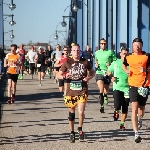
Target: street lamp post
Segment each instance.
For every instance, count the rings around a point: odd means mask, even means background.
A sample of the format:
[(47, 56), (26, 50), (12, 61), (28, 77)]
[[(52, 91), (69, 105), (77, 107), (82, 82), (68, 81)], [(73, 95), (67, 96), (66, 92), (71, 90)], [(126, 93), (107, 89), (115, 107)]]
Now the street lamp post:
[[(66, 31), (60, 31), (56, 30), (55, 34), (54, 39), (57, 40), (57, 44), (58, 43), (58, 39), (59, 37), (58, 35), (60, 32), (64, 37), (65, 42), (66, 40), (65, 36), (61, 33), (64, 32), (68, 32)], [(68, 44), (66, 42), (64, 43)]]
[[(0, 0), (0, 45), (2, 45), (3, 50), (4, 48), (4, 21), (3, 16), (5, 16), (12, 17), (12, 19), (9, 23), (11, 26), (17, 23), (13, 20), (13, 17), (15, 15), (4, 15), (3, 12), (3, 4), (7, 5), (11, 10), (13, 10), (17, 7), (16, 6), (13, 2), (13, 0), (11, 0), (11, 4), (8, 4), (4, 3), (4, 0)], [(14, 36), (10, 37), (13, 38), (14, 38)]]
[(13, 20), (14, 15), (12, 14), (13, 15), (8, 15), (4, 14), (3, 16), (13, 17), (12, 18), (12, 20), (8, 23), (12, 26), (17, 23)]
[[(16, 36), (13, 35), (13, 30), (11, 30), (8, 32), (4, 32), (4, 34), (8, 33), (10, 36), (11, 40), (12, 39)], [(12, 33), (10, 34), (9, 34), (10, 31)]]

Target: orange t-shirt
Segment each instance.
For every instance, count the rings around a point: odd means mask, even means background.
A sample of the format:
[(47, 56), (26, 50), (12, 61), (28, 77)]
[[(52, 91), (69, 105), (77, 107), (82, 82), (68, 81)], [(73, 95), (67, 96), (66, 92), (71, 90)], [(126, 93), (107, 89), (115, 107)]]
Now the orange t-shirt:
[(6, 59), (8, 62), (9, 68), (8, 66), (8, 71), (7, 72), (11, 74), (18, 74), (19, 72), (19, 68), (16, 64), (18, 61), (19, 63), (19, 57), (21, 57), (17, 54), (12, 54), (10, 53), (6, 55)]
[(124, 60), (124, 64), (125, 66), (129, 66), (130, 70), (130, 76), (128, 78), (128, 82), (130, 86), (139, 87), (143, 87), (150, 86), (150, 72), (141, 72), (140, 68), (142, 68), (147, 69), (150, 65), (150, 55), (147, 54), (143, 52), (139, 55), (136, 55), (130, 54), (126, 56)]

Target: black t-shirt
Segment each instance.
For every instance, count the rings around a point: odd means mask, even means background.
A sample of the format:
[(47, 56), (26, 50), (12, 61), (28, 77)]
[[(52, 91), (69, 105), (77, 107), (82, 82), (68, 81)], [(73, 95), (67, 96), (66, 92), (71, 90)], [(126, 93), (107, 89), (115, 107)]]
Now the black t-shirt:
[(46, 53), (46, 58), (51, 58), (52, 50), (48, 51), (50, 50), (46, 50), (45, 55)]
[(45, 64), (45, 60), (46, 58), (44, 54), (43, 53), (41, 54), (38, 53), (38, 59), (37, 63), (43, 65)]

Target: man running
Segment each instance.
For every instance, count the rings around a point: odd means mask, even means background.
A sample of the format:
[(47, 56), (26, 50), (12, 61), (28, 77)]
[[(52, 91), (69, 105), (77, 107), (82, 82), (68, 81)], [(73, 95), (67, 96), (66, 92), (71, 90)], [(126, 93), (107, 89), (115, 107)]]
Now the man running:
[(97, 50), (95, 53), (95, 59), (96, 75), (96, 80), (99, 90), (100, 94), (99, 97), (101, 107), (100, 108), (100, 112), (103, 113), (104, 113), (104, 101), (106, 105), (107, 103), (108, 105), (108, 99), (107, 95), (109, 90), (109, 85), (111, 81), (110, 80), (109, 76), (107, 74), (107, 69), (110, 64), (115, 60), (116, 60), (116, 58), (114, 52), (111, 50), (107, 50), (106, 48), (106, 44), (107, 44), (105, 39), (103, 38), (101, 39), (100, 40), (100, 50)]
[[(11, 47), (11, 52), (7, 54), (4, 60), (4, 67), (8, 67), (7, 75), (8, 79), (8, 98), (7, 103), (10, 104), (14, 103), (15, 100), (16, 88), (18, 78), (19, 70), (19, 66), (23, 65), (21, 63), (21, 61), (20, 56), (16, 53), (17, 47), (17, 45), (16, 44), (12, 44)], [(11, 87), (12, 89), (12, 94), (11, 91)]]
[(27, 54), (27, 58), (29, 61), (29, 65), (31, 77), (33, 80), (33, 76), (35, 69), (36, 65), (35, 67), (35, 57), (37, 54), (37, 52), (35, 52), (34, 47), (35, 46), (31, 46), (31, 50), (30, 51), (29, 50)]
[[(59, 69), (62, 65), (62, 64), (66, 62), (66, 61), (69, 57), (69, 55), (68, 46), (64, 46), (63, 51), (63, 56), (62, 56), (56, 60), (56, 64), (55, 62), (54, 67), (59, 67)], [(62, 92), (64, 91), (64, 82), (66, 82), (66, 80), (62, 79), (57, 80), (59, 81), (59, 91)], [(65, 73), (64, 74), (65, 76)]]
[(123, 71), (122, 66), (124, 59), (125, 55), (127, 54), (129, 50), (125, 48), (122, 48), (120, 54), (120, 56), (121, 58), (114, 61), (112, 63), (108, 68), (107, 74), (108, 74), (111, 79), (111, 80), (113, 83), (113, 87), (114, 107), (114, 121), (117, 121), (119, 117), (119, 111), (121, 108), (122, 105), (122, 110), (120, 126), (120, 130), (124, 131), (125, 129), (125, 128), (124, 124), (127, 117), (128, 108), (129, 102), (130, 101), (128, 92), (129, 90), (128, 82), (128, 78), (127, 74)]
[[(129, 95), (132, 108), (132, 123), (133, 129), (135, 133), (135, 142), (137, 143), (141, 142), (142, 138), (140, 136), (138, 130), (138, 122), (140, 128), (142, 125), (142, 119), (144, 115), (144, 113), (146, 102), (148, 98), (148, 88), (150, 85), (150, 75), (149, 71), (150, 71), (148, 68), (150, 64), (150, 55), (145, 53), (142, 49), (143, 43), (142, 39), (138, 38), (135, 38), (132, 43), (132, 54), (127, 55), (124, 59), (123, 68), (123, 69), (128, 75), (129, 91)], [(138, 118), (137, 116), (138, 113)]]
[[(74, 44), (76, 45), (72, 46), (72, 52), (71, 50), (72, 56), (72, 58), (68, 58), (66, 62), (62, 65), (60, 70), (58, 74), (58, 78), (60, 79), (64, 79), (68, 80), (66, 92), (66, 94), (64, 98), (66, 107), (69, 107), (69, 117), (68, 117), (70, 129), (71, 130), (70, 137), (70, 142), (73, 143), (75, 142), (75, 134), (74, 130), (75, 116), (75, 108), (78, 104), (79, 121), (79, 125), (78, 129), (79, 133), (79, 140), (83, 140), (84, 138), (84, 134), (82, 130), (83, 123), (84, 117), (84, 113), (86, 104), (88, 97), (88, 89), (87, 82), (94, 77), (95, 73), (95, 72), (92, 68), (91, 64), (86, 59), (82, 58), (80, 58), (80, 47), (78, 44)], [(87, 70), (89, 70), (91, 76), (87, 77)], [(67, 72), (67, 74), (63, 74)]]
[(45, 75), (45, 68), (46, 58), (44, 53), (43, 55), (43, 50), (44, 50), (41, 46), (38, 48), (38, 52), (36, 56), (35, 57), (35, 61), (37, 65), (38, 73), (38, 77), (39, 81), (43, 80)]

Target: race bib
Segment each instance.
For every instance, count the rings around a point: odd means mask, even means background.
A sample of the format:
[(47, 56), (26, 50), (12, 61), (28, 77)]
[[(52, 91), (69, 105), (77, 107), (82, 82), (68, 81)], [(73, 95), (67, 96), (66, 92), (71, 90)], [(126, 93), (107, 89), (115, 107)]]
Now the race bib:
[(147, 96), (149, 91), (148, 88), (145, 88), (142, 87), (138, 88), (138, 90), (139, 95), (140, 95), (144, 97), (146, 97)]
[(101, 70), (103, 75), (106, 76), (107, 75), (107, 71), (105, 70)]
[(78, 80), (80, 81), (71, 81), (70, 85), (70, 89), (73, 90), (82, 90), (82, 80)]
[(12, 61), (10, 61), (9, 64), (9, 66), (13, 68), (16, 67), (17, 67), (16, 62)]
[(41, 64), (37, 64), (37, 67), (41, 67)]
[(129, 98), (129, 91), (125, 91), (127, 92), (124, 92), (124, 96), (125, 98)]

